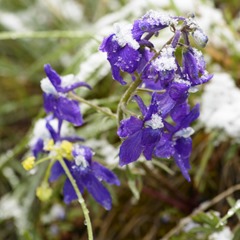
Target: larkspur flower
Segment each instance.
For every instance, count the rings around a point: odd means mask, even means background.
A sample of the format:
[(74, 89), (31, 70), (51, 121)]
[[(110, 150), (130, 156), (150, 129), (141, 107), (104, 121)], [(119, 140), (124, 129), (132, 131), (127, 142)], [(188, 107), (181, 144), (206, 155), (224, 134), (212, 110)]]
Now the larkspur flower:
[(160, 13), (160, 12), (152, 10), (150, 10), (141, 18), (135, 21), (132, 29), (133, 37), (139, 42), (144, 33), (152, 34), (156, 34), (161, 30), (173, 24), (173, 25), (177, 23), (177, 20), (169, 15)]
[(44, 66), (45, 73), (46, 71), (47, 78), (44, 78), (41, 82), (41, 87), (44, 93), (44, 108), (47, 113), (53, 113), (54, 117), (55, 117), (61, 120), (65, 120), (70, 122), (77, 126), (83, 125), (83, 121), (78, 102), (74, 100), (72, 100), (67, 97), (67, 93), (79, 87), (86, 87), (90, 89), (92, 88), (88, 84), (84, 82), (80, 82), (74, 75), (68, 75), (61, 78), (54, 69), (53, 70), (49, 63)]
[(139, 65), (142, 55), (139, 50), (140, 46), (138, 42), (133, 38), (131, 30), (132, 26), (130, 25), (115, 25), (115, 32), (108, 37), (104, 39), (100, 47), (100, 51), (107, 52), (107, 58), (111, 65), (113, 78), (123, 85), (126, 84), (121, 75), (120, 76), (120, 71), (126, 72), (131, 74), (135, 72)]
[[(92, 160), (93, 153), (91, 149), (88, 147), (80, 145), (74, 145), (74, 148), (72, 152), (73, 160), (74, 161), (64, 160), (69, 169), (81, 193), (83, 193), (85, 188), (99, 204), (103, 206), (106, 210), (110, 210), (112, 205), (112, 201), (111, 196), (109, 192), (101, 182), (104, 181), (109, 184), (120, 185), (120, 181), (114, 173), (102, 165)], [(69, 179), (66, 179), (63, 189), (64, 200), (68, 205), (72, 200), (78, 199), (76, 193)], [(53, 166), (51, 170), (50, 182), (57, 180), (60, 176), (66, 174), (58, 161)]]
[(191, 86), (199, 85), (208, 82), (211, 78), (212, 80), (213, 75), (208, 73), (205, 68), (205, 62), (201, 53), (197, 50), (189, 47), (183, 53), (183, 73), (186, 79), (187, 79), (191, 82)]
[(181, 171), (184, 177), (190, 182), (190, 177), (188, 171), (190, 168), (189, 160), (192, 149), (192, 140), (190, 136), (195, 132), (190, 126), (191, 123), (199, 117), (199, 107), (198, 103), (191, 111), (188, 104), (185, 102), (181, 104), (175, 105), (171, 112), (171, 116), (176, 125), (168, 125), (168, 132), (163, 134), (155, 149), (154, 155), (161, 158), (168, 158), (173, 157), (177, 165)]
[(155, 94), (153, 94), (151, 105), (147, 108), (140, 97), (134, 96), (139, 106), (142, 113), (143, 117), (142, 119), (132, 116), (130, 118), (122, 120), (120, 123), (120, 126), (117, 132), (120, 138), (124, 139), (124, 140), (120, 148), (119, 156), (120, 160), (120, 167), (127, 164), (136, 161), (140, 156), (142, 152), (147, 160), (151, 160), (153, 152), (156, 146), (162, 135), (165, 121), (164, 122), (165, 113), (163, 109), (159, 109), (155, 102)]

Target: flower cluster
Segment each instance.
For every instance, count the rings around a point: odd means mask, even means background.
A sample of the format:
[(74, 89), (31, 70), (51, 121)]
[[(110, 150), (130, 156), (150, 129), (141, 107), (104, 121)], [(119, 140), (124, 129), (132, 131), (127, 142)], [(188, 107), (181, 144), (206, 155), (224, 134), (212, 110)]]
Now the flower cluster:
[[(89, 85), (84, 82), (80, 82), (77, 78), (72, 75), (61, 77), (48, 64), (44, 67), (47, 77), (41, 81), (41, 87), (44, 92), (44, 108), (49, 115), (43, 119), (39, 119), (34, 128), (32, 139), (29, 144), (34, 157), (29, 157), (23, 162), (23, 166), (26, 170), (30, 170), (34, 165), (35, 158), (44, 153), (48, 154), (47, 158), (53, 161), (53, 164), (49, 178), (50, 182), (57, 180), (62, 175), (66, 175), (66, 171), (62, 165), (60, 159), (64, 162), (77, 185), (80, 192), (83, 193), (85, 187), (93, 198), (107, 210), (111, 210), (112, 200), (109, 192), (101, 182), (104, 181), (109, 184), (120, 185), (120, 182), (115, 174), (102, 165), (92, 159), (93, 155), (93, 151), (88, 147), (78, 143), (84, 140), (75, 134), (69, 123), (79, 126), (83, 124), (83, 121), (78, 102), (69, 98), (68, 93), (79, 87), (86, 87), (91, 89)], [(77, 194), (69, 178), (67, 178), (64, 185), (63, 190), (64, 200), (66, 204), (78, 198)], [(41, 188), (37, 188), (37, 194), (40, 199), (47, 199), (50, 195), (45, 192), (50, 193), (48, 186), (45, 182)]]
[[(199, 117), (199, 105), (194, 106), (191, 110), (188, 100), (189, 94), (198, 91), (197, 86), (209, 81), (214, 75), (207, 73), (205, 61), (201, 52), (191, 44), (191, 37), (199, 47), (204, 47), (208, 41), (207, 37), (195, 21), (194, 16), (186, 17), (178, 17), (162, 14), (156, 11), (149, 11), (142, 17), (134, 22), (133, 25), (115, 25), (115, 31), (109, 36), (104, 39), (99, 49), (106, 53), (111, 66), (113, 78), (123, 85), (128, 84), (123, 78), (123, 73), (131, 74), (133, 83), (138, 79), (139, 85), (135, 84), (135, 89), (130, 85), (131, 93), (125, 104), (133, 97), (138, 104), (141, 111), (141, 117), (131, 116), (120, 121), (120, 126), (117, 133), (122, 140), (119, 156), (121, 166), (128, 164), (135, 161), (143, 154), (146, 159), (150, 161), (153, 157), (166, 158), (173, 157), (177, 165), (186, 179), (190, 182), (190, 177), (188, 171), (190, 168), (189, 159), (192, 148), (192, 141), (190, 136), (194, 131), (189, 125)], [(154, 45), (150, 39), (158, 36), (161, 30), (168, 27), (173, 33), (172, 38), (159, 50), (155, 49)], [(148, 92), (153, 92), (150, 105), (146, 106), (141, 97), (133, 94), (137, 87)]]

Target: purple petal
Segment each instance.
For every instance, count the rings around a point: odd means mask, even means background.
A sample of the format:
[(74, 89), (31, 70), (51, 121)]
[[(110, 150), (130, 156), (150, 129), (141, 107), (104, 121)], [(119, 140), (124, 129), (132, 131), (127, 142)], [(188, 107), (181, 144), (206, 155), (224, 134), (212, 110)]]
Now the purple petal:
[(122, 166), (128, 164), (137, 160), (141, 154), (141, 151), (142, 153), (144, 147), (141, 145), (142, 137), (142, 131), (138, 131), (125, 140), (122, 144), (120, 148), (120, 154), (119, 152), (120, 162), (120, 166)]
[(112, 70), (112, 75), (113, 79), (117, 80), (121, 85), (126, 85), (127, 83), (127, 82), (123, 80), (122, 76), (120, 74), (120, 68), (115, 66), (116, 65), (111, 64)]
[(170, 134), (163, 134), (161, 138), (156, 147), (155, 154), (157, 157), (162, 158), (170, 158), (175, 152), (174, 145), (172, 141), (170, 140), (171, 136)]
[(91, 90), (92, 88), (90, 85), (85, 82), (77, 82), (73, 84), (64, 88), (62, 88), (62, 87), (58, 89), (59, 92), (66, 93), (75, 89), (79, 87), (85, 87)]
[(145, 116), (147, 112), (147, 108), (143, 101), (138, 95), (134, 95), (133, 99), (136, 101), (140, 109), (143, 116)]
[(178, 155), (174, 155), (174, 158), (177, 165), (181, 171), (186, 180), (189, 182), (191, 181), (188, 171), (188, 169), (184, 166), (186, 165), (185, 161), (186, 162), (190, 161), (187, 159), (180, 158), (182, 157)]
[(158, 72), (159, 76), (159, 78), (158, 76), (160, 82), (163, 89), (166, 89), (170, 84), (174, 78), (175, 72), (174, 70), (166, 70), (164, 71), (160, 71)]
[[(176, 152), (176, 154), (180, 156), (182, 157), (180, 158), (186, 159), (184, 158), (189, 158), (191, 154), (192, 148), (192, 141), (190, 137), (188, 138), (184, 138), (182, 137), (176, 140), (176, 142), (175, 147), (174, 145)], [(187, 168), (191, 167), (189, 165), (189, 164), (184, 166)]]
[(117, 176), (111, 171), (105, 167), (100, 164), (96, 162), (93, 162), (92, 165), (92, 170), (94, 174), (99, 180), (101, 179), (105, 181), (110, 184), (114, 184), (118, 186), (120, 185), (120, 182)]
[(118, 41), (114, 41), (113, 38), (115, 34), (111, 34), (111, 35), (105, 38), (104, 39), (101, 45), (100, 46), (99, 50), (103, 52), (107, 52), (111, 57), (111, 53), (112, 53), (116, 52), (115, 53), (121, 48), (117, 42)]
[(55, 112), (54, 113), (57, 118), (65, 120), (70, 122), (77, 126), (79, 126), (83, 124), (83, 121), (79, 106), (78, 102), (74, 100), (70, 100), (64, 97), (59, 97), (58, 99), (57, 108)]
[(55, 88), (58, 89), (59, 86), (60, 88), (61, 83), (61, 79), (59, 75), (57, 73), (51, 66), (50, 64), (46, 64), (45, 66), (44, 64), (44, 69), (47, 76)]
[(46, 123), (46, 127), (48, 130), (51, 136), (55, 143), (56, 142), (58, 141), (60, 136), (59, 135), (54, 129), (48, 120)]
[(188, 96), (188, 91), (190, 87), (190, 83), (186, 81), (187, 82), (181, 81), (183, 82), (173, 82), (170, 87), (169, 90), (169, 94), (172, 99), (179, 102), (182, 102), (186, 100)]
[(86, 147), (88, 146), (79, 145), (75, 145), (73, 150), (72, 153), (73, 157), (75, 158), (79, 156), (83, 156), (88, 162), (90, 164), (91, 164), (93, 153), (91, 149), (92, 148)]
[(148, 128), (143, 129), (142, 134), (142, 139), (141, 144), (144, 146), (153, 145), (151, 144), (156, 144), (160, 139), (161, 133), (161, 129), (153, 129), (150, 127)]
[(173, 120), (173, 121), (177, 122), (181, 122), (186, 116), (189, 112), (190, 111), (190, 107), (188, 103), (187, 102), (183, 102), (183, 103), (175, 105), (176, 106), (172, 109), (171, 114), (170, 114)]
[(136, 70), (138, 66), (140, 61), (141, 55), (138, 51), (127, 45), (117, 52), (117, 53), (112, 60), (113, 62), (114, 60), (114, 65), (115, 65), (121, 69), (123, 71), (128, 73), (132, 73)]
[(102, 205), (106, 210), (110, 210), (112, 205), (112, 201), (111, 196), (109, 192), (99, 181), (95, 176), (90, 173), (87, 173), (82, 177), (83, 181), (83, 183), (87, 189), (88, 191), (98, 203)]
[(43, 143), (43, 139), (39, 138), (32, 148), (31, 149), (34, 156), (35, 157), (37, 157), (39, 153), (43, 152), (44, 151), (43, 149), (44, 145)]
[(50, 182), (56, 181), (61, 175), (65, 174), (65, 172), (62, 167), (60, 163), (57, 160), (52, 167), (49, 179)]
[(161, 112), (162, 118), (166, 118), (165, 117), (172, 109), (175, 106), (176, 102), (170, 97), (168, 92), (166, 91), (165, 93), (161, 94), (153, 94), (153, 100), (158, 106), (158, 111)]
[[(68, 204), (74, 200), (78, 199), (77, 195), (69, 179), (66, 179), (63, 189), (64, 201), (67, 205)], [(77, 181), (77, 184), (79, 189), (82, 194), (84, 190), (84, 189), (83, 185)]]
[(198, 80), (198, 76), (199, 72), (198, 69), (197, 62), (194, 56), (191, 52), (192, 51), (188, 50), (183, 53), (183, 65), (184, 73), (188, 74), (189, 77), (192, 83), (194, 83)]
[(199, 117), (200, 111), (200, 105), (198, 104), (197, 103), (194, 107), (186, 117), (182, 119), (180, 126), (181, 124), (181, 128), (185, 128), (189, 127), (190, 124)]
[(122, 138), (128, 137), (129, 136), (140, 130), (143, 126), (143, 121), (135, 117), (131, 116), (129, 119), (125, 119), (120, 122), (120, 126), (117, 132), (118, 136)]
[(147, 160), (151, 160), (152, 158), (153, 152), (156, 145), (157, 144), (151, 144), (153, 145), (149, 145), (144, 148), (143, 153), (143, 154), (146, 159)]
[(75, 142), (73, 143), (80, 141), (85, 141), (85, 139), (78, 136), (68, 136), (64, 137), (60, 137), (60, 139), (61, 141), (66, 140), (70, 142)]

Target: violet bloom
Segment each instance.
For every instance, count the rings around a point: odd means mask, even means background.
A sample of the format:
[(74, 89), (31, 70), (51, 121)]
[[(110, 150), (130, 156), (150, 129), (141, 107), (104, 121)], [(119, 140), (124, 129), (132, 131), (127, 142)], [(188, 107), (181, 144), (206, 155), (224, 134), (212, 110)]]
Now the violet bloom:
[[(106, 210), (110, 210), (112, 205), (112, 201), (111, 196), (108, 190), (104, 186), (101, 182), (104, 181), (110, 184), (120, 185), (120, 181), (114, 173), (100, 164), (96, 162), (92, 161), (93, 153), (89, 147), (79, 145), (75, 145), (72, 153), (74, 161), (65, 160), (65, 164), (66, 163), (71, 173), (74, 178), (79, 189), (82, 194), (85, 188), (99, 204), (103, 206)], [(64, 201), (68, 204), (72, 201), (78, 198), (73, 188), (71, 183), (67, 177), (63, 189)], [(53, 166), (51, 170), (51, 175), (49, 179), (51, 181), (57, 180), (60, 176), (66, 174), (58, 161)]]
[(144, 104), (140, 97), (134, 96), (139, 106), (142, 113), (143, 117), (142, 119), (132, 116), (130, 118), (122, 120), (120, 123), (120, 126), (117, 132), (118, 135), (124, 140), (120, 148), (119, 159), (120, 157), (120, 167), (127, 164), (136, 161), (140, 156), (142, 152), (147, 160), (151, 160), (153, 152), (162, 135), (165, 123), (164, 119), (170, 108), (172, 108), (171, 104), (163, 106), (163, 109), (157, 104), (156, 99), (156, 94), (153, 94), (151, 103), (148, 109)]
[(181, 104), (175, 105), (171, 112), (171, 116), (176, 126), (168, 125), (168, 132), (165, 132), (162, 136), (156, 147), (154, 154), (158, 157), (163, 158), (168, 158), (173, 157), (177, 165), (180, 169), (184, 177), (190, 182), (190, 177), (187, 171), (190, 169), (190, 165), (189, 161), (192, 149), (192, 140), (190, 136), (195, 132), (190, 126), (191, 123), (199, 117), (199, 107), (198, 103), (191, 111), (188, 104), (185, 102)]
[(138, 42), (133, 38), (131, 30), (132, 26), (131, 25), (123, 26), (119, 25), (115, 25), (115, 33), (104, 39), (100, 47), (100, 51), (107, 52), (107, 58), (111, 65), (113, 78), (123, 85), (126, 84), (121, 75), (120, 76), (120, 71), (126, 72), (132, 74), (138, 68), (141, 57), (142, 56), (139, 50), (140, 46)]
[(206, 83), (207, 82), (213, 77), (213, 74), (209, 74), (206, 69), (205, 62), (203, 56), (201, 52), (194, 48), (190, 48), (189, 46), (183, 53), (183, 73), (187, 79), (191, 82), (191, 86), (194, 86)]
[(82, 125), (83, 121), (78, 102), (67, 98), (67, 93), (77, 88), (82, 86), (86, 87), (90, 89), (91, 88), (87, 83), (78, 81), (73, 75), (69, 75), (62, 77), (59, 76), (54, 69), (51, 68), (50, 64), (46, 64), (44, 67), (47, 77), (41, 81), (41, 87), (44, 92), (44, 107), (47, 113), (53, 113), (54, 117), (58, 118), (60, 120), (65, 120), (70, 122), (77, 126)]
[(148, 33), (151, 37), (153, 34), (157, 34), (158, 32), (159, 31), (167, 27), (167, 26), (176, 24), (177, 22), (176, 18), (171, 17), (170, 15), (164, 14), (161, 13), (153, 10), (150, 10), (141, 18), (135, 21), (133, 27), (132, 31), (134, 39), (138, 40), (139, 42), (144, 33)]

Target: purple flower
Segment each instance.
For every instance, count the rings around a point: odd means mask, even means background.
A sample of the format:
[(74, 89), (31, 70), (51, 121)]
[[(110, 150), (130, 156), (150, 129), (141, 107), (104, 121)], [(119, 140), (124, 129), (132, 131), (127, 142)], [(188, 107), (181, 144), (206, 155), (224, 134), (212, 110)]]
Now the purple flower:
[(201, 53), (196, 49), (188, 47), (183, 53), (183, 73), (186, 79), (187, 79), (191, 82), (191, 86), (199, 85), (208, 82), (213, 76), (213, 75), (208, 73), (205, 68), (205, 62)]
[(120, 148), (119, 159), (120, 157), (120, 167), (127, 164), (136, 161), (140, 156), (142, 152), (147, 160), (151, 160), (153, 152), (157, 144), (161, 137), (163, 130), (165, 121), (164, 120), (165, 115), (164, 109), (160, 108), (156, 101), (156, 94), (153, 94), (152, 101), (148, 109), (144, 104), (140, 97), (135, 96), (135, 100), (136, 100), (141, 110), (143, 116), (142, 120), (133, 116), (120, 122), (120, 126), (117, 133), (124, 140)]
[(199, 105), (197, 105), (190, 111), (189, 105), (185, 102), (174, 106), (171, 112), (171, 116), (175, 123), (176, 126), (168, 125), (168, 132), (163, 134), (160, 140), (157, 145), (154, 153), (157, 157), (164, 158), (168, 158), (173, 157), (177, 165), (180, 169), (184, 177), (190, 182), (190, 177), (188, 171), (190, 168), (189, 159), (191, 154), (192, 148), (192, 141), (190, 136), (195, 132), (191, 127), (189, 127), (192, 122), (198, 118), (199, 114)]
[(73, 75), (69, 75), (61, 77), (57, 74), (55, 70), (54, 71), (48, 63), (44, 67), (47, 77), (41, 81), (41, 87), (44, 92), (44, 107), (47, 113), (53, 113), (54, 117), (58, 118), (60, 120), (65, 120), (70, 122), (78, 126), (82, 125), (83, 121), (78, 102), (74, 100), (68, 99), (66, 94), (70, 91), (82, 86), (86, 87), (90, 89), (92, 88), (88, 84), (83, 82), (79, 82)]
[(144, 33), (155, 34), (162, 29), (163, 29), (172, 24), (175, 22), (176, 24), (176, 20), (172, 17), (168, 15), (160, 13), (156, 11), (150, 10), (140, 19), (136, 20), (134, 23), (132, 31), (134, 39), (135, 39), (138, 41), (139, 41)]
[[(104, 181), (110, 184), (120, 185), (120, 181), (114, 173), (106, 168), (100, 164), (91, 160), (93, 154), (90, 148), (85, 146), (75, 145), (72, 153), (74, 160), (72, 161), (65, 160), (65, 164), (66, 163), (71, 173), (74, 178), (81, 193), (83, 193), (85, 187), (95, 200), (107, 210), (111, 210), (112, 202), (111, 196), (108, 190), (104, 186), (101, 182)], [(68, 204), (74, 200), (78, 198), (75, 192), (69, 179), (66, 179), (63, 189), (64, 201)], [(58, 179), (61, 175), (66, 174), (58, 161), (53, 166), (51, 172), (50, 181), (54, 181)]]
[(115, 25), (115, 33), (104, 39), (100, 47), (100, 51), (107, 52), (107, 58), (111, 65), (113, 78), (119, 82), (123, 85), (126, 84), (121, 75), (120, 76), (120, 71), (126, 72), (132, 74), (138, 68), (141, 57), (142, 56), (139, 50), (140, 46), (138, 42), (132, 37), (131, 29), (131, 25), (123, 26)]

